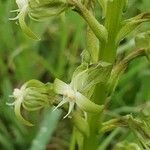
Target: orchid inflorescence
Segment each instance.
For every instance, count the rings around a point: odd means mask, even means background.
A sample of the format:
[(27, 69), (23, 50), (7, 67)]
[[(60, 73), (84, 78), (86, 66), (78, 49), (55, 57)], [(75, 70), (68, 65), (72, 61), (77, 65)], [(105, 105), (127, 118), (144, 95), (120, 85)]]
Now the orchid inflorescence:
[[(35, 40), (39, 40), (41, 38), (33, 32), (26, 24), (25, 20), (27, 16), (36, 21), (43, 21), (55, 16), (57, 16), (63, 13), (68, 9), (75, 11), (84, 19), (88, 26), (87, 29), (86, 49), (82, 53), (82, 62), (75, 70), (69, 83), (66, 83), (60, 79), (56, 78), (53, 83), (47, 83), (45, 84), (37, 80), (31, 80), (27, 82), (19, 89), (15, 89), (12, 96), (15, 100), (13, 104), (15, 108), (15, 113), (18, 119), (22, 121), (25, 124), (31, 126), (33, 125), (22, 116), (21, 112), (22, 108), (28, 111), (36, 111), (48, 106), (55, 107), (53, 111), (61, 107), (67, 113), (63, 118), (71, 118), (72, 121), (77, 129), (83, 134), (82, 139), (88, 140), (83, 144), (86, 150), (93, 148), (89, 137), (90, 133), (97, 141), (97, 134), (104, 131), (106, 132), (120, 126), (127, 126), (132, 129), (138, 139), (146, 149), (150, 148), (150, 137), (147, 123), (135, 119), (131, 116), (128, 116), (116, 118), (103, 123), (99, 118), (104, 114), (102, 113), (116, 88), (119, 78), (125, 71), (131, 61), (137, 57), (146, 56), (150, 61), (150, 31), (141, 33), (135, 37), (135, 44), (136, 50), (132, 52), (118, 63), (115, 62), (117, 49), (120, 42), (124, 39), (135, 29), (142, 23), (150, 20), (150, 12), (142, 13), (132, 18), (124, 20), (122, 18), (122, 13), (127, 9), (128, 0), (98, 0), (98, 2), (102, 8), (103, 13), (103, 17), (105, 24), (102, 24), (95, 18), (93, 10), (96, 0), (16, 0), (19, 9), (11, 12), (17, 12), (17, 16), (9, 19), (14, 20), (18, 20), (21, 28), (27, 36)], [(127, 146), (139, 149), (137, 145), (132, 143)], [(90, 145), (91, 147), (85, 146), (85, 143)], [(120, 145), (124, 147), (124, 142)], [(96, 100), (93, 98), (98, 97)], [(95, 125), (93, 129), (93, 124)]]

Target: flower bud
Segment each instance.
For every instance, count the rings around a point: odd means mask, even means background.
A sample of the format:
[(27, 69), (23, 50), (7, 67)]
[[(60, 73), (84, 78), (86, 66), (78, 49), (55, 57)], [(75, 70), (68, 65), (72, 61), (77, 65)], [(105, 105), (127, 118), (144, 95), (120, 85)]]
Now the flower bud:
[(32, 124), (23, 118), (20, 111), (21, 107), (22, 106), (25, 110), (30, 111), (35, 111), (40, 109), (44, 107), (49, 105), (50, 103), (51, 97), (52, 99), (52, 93), (50, 96), (49, 91), (49, 90), (45, 84), (37, 80), (31, 80), (27, 82), (19, 89), (15, 89), (12, 96), (15, 100), (14, 104), (16, 117), (20, 120), (25, 124), (31, 126), (32, 126)]

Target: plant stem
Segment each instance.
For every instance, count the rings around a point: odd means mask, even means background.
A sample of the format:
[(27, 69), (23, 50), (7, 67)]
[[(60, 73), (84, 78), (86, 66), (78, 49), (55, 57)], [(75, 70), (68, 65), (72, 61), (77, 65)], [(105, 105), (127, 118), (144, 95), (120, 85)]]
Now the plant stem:
[(114, 0), (112, 1), (108, 1), (107, 4), (107, 9), (106, 13), (105, 26), (108, 32), (108, 42), (104, 45), (102, 45), (101, 50), (99, 54), (100, 59), (104, 61), (106, 61), (112, 63), (113, 63), (116, 55), (117, 46), (119, 46), (116, 43), (116, 37), (119, 30), (120, 30), (122, 18), (122, 12), (124, 7), (125, 1), (126, 0)]
[[(103, 61), (106, 61), (112, 63), (114, 62), (117, 49), (117, 46), (115, 42), (115, 39), (120, 28), (122, 17), (121, 19), (123, 7), (125, 3), (125, 0), (114, 0), (112, 1), (108, 1), (107, 5), (107, 9), (105, 22), (105, 26), (108, 32), (108, 39), (107, 43), (104, 44), (103, 42), (101, 45), (101, 49), (99, 55), (99, 59)], [(85, 138), (84, 141), (83, 146), (83, 150), (97, 150), (98, 146), (98, 133), (97, 135), (99, 125), (102, 120), (102, 113), (95, 115), (88, 114), (88, 121), (90, 128), (90, 134), (89, 138)], [(94, 102), (98, 104), (103, 104), (105, 101), (107, 97), (106, 90), (107, 89), (106, 84), (100, 85), (102, 84), (98, 84), (95, 88), (93, 99)]]
[(73, 6), (75, 6), (76, 10), (83, 18), (88, 24), (91, 29), (95, 35), (102, 43), (106, 43), (108, 35), (107, 36), (107, 31), (105, 27), (97, 21), (95, 17), (92, 14), (80, 1), (76, 0), (71, 0), (70, 3)]

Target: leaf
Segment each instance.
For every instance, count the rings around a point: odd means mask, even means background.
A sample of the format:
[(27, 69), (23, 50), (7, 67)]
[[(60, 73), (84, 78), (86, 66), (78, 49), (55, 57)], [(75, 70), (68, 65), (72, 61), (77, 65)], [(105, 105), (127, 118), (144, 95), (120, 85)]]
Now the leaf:
[(57, 124), (59, 120), (61, 113), (61, 111), (50, 112), (52, 111), (50, 110), (46, 110), (44, 114), (44, 117), (41, 123), (40, 127), (34, 140), (33, 140), (31, 145), (30, 150), (42, 150), (46, 149), (46, 147), (48, 143), (51, 139), (52, 137), (52, 135), (57, 126)]
[(127, 35), (137, 28), (141, 23), (145, 22), (150, 21), (150, 12), (145, 12), (147, 13), (142, 13), (132, 18), (125, 21), (124, 20), (123, 26), (120, 30), (117, 36), (116, 41), (117, 44), (121, 42), (120, 41), (124, 39)]

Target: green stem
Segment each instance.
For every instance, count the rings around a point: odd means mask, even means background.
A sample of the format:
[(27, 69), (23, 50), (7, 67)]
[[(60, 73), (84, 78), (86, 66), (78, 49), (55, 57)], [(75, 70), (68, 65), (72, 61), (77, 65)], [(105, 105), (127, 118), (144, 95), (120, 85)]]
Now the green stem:
[[(99, 57), (100, 60), (105, 61), (112, 63), (114, 62), (117, 49), (117, 46), (115, 42), (115, 39), (120, 28), (121, 24), (121, 19), (124, 3), (125, 5), (125, 0), (114, 0), (112, 1), (108, 1), (107, 6), (106, 17), (105, 22), (105, 26), (108, 32), (108, 39), (107, 43), (104, 44), (104, 43), (101, 44), (101, 48), (100, 52)], [(84, 141), (83, 146), (83, 150), (96, 150), (98, 147), (98, 129), (99, 125), (102, 120), (102, 113), (95, 115), (88, 114), (88, 121), (90, 128), (90, 134), (89, 138), (85, 138)], [(101, 85), (97, 85), (94, 92), (93, 101), (98, 104), (103, 104), (105, 101), (107, 97), (106, 86), (106, 84), (103, 85), (99, 84)]]
[(111, 1), (108, 1), (107, 4), (107, 9), (106, 13), (105, 26), (108, 32), (108, 43), (107, 41), (106, 45), (102, 45), (100, 54), (99, 55), (100, 59), (104, 61), (107, 61), (111, 63), (115, 61), (114, 60), (116, 55), (117, 46), (118, 46), (116, 43), (116, 38), (119, 30), (121, 26), (122, 16), (122, 12), (125, 4), (125, 0), (115, 0)]
[(70, 5), (75, 6), (76, 11), (79, 13), (88, 24), (91, 29), (95, 35), (102, 43), (106, 43), (107, 39), (107, 31), (105, 27), (97, 21), (95, 17), (92, 14), (80, 1), (76, 0), (72, 0), (68, 2), (70, 2)]
[(75, 150), (76, 143), (75, 134), (75, 129), (73, 127), (73, 130), (70, 144), (69, 150)]

